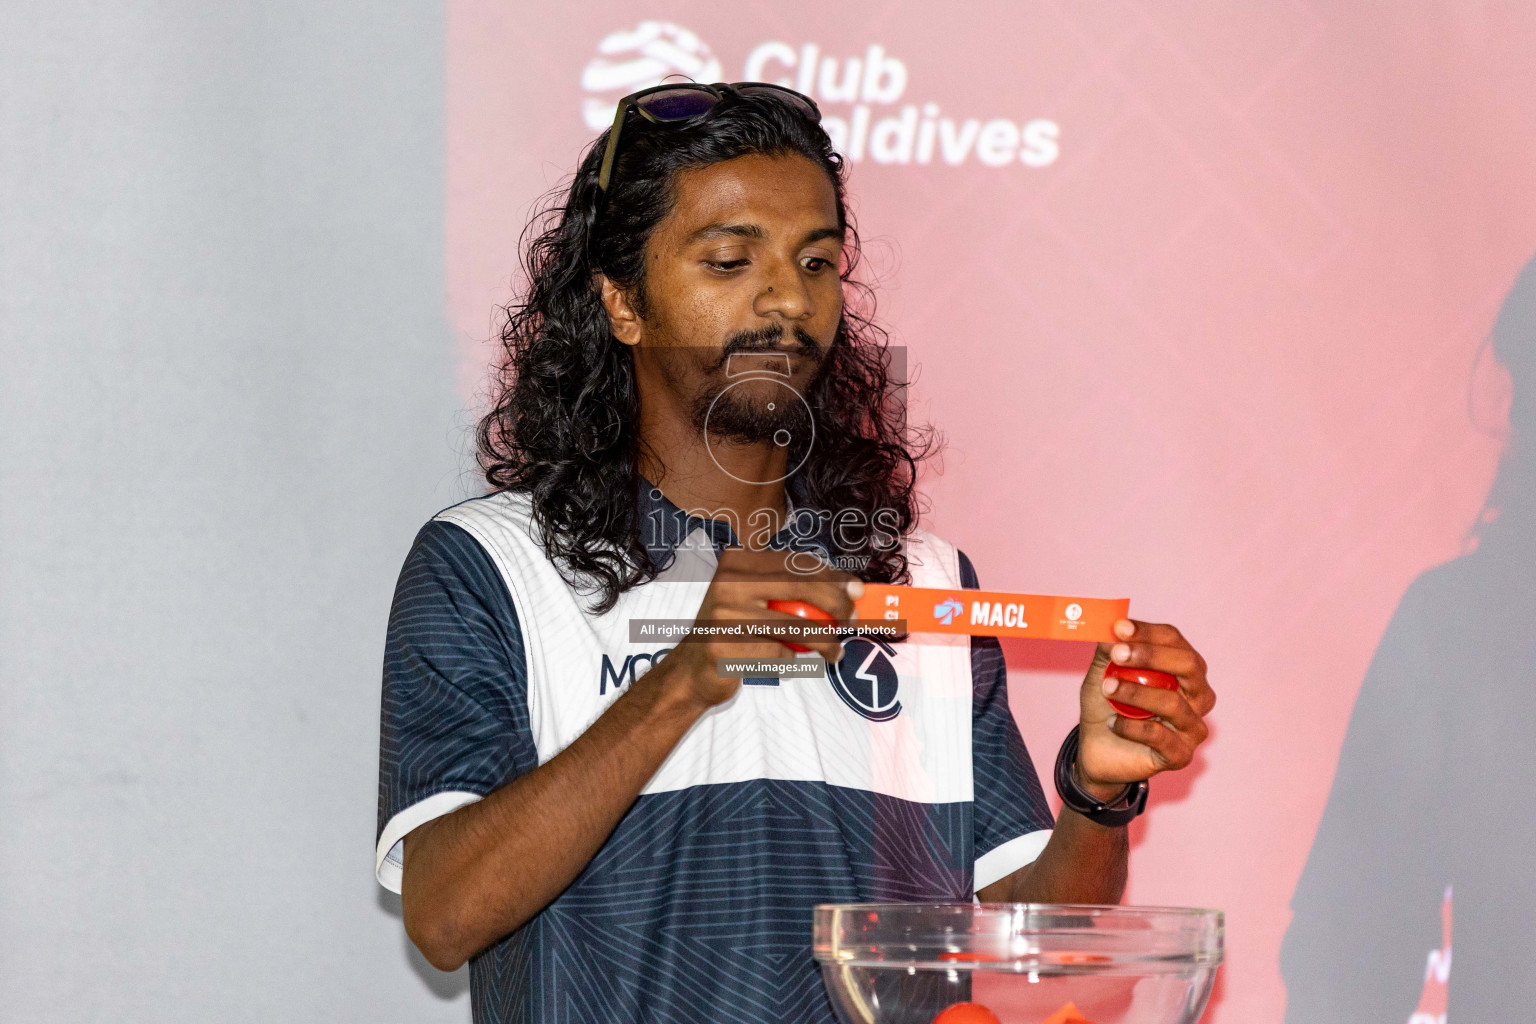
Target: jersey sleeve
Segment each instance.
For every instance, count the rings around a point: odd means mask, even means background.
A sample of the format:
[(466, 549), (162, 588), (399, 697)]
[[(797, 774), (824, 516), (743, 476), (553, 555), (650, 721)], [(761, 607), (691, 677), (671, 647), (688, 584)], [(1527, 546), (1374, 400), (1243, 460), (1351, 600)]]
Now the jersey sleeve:
[(433, 521), (419, 532), (401, 571), (388, 624), (382, 686), (379, 799), (376, 844), (376, 878), (391, 891), (401, 890), (404, 836), (422, 824), (482, 798), (539, 763), (528, 719), (526, 692), (527, 679), (522, 637), (513, 603), (495, 563), (473, 537), (455, 524)]
[[(1049, 840), (1054, 821), (1038, 775), (1008, 703), (1006, 665), (999, 640), (994, 637), (972, 637), (971, 646), (973, 697), (974, 849), (974, 887), (977, 891), (1034, 861)], [(959, 551), (961, 583), (965, 589), (979, 589), (979, 581), (969, 558)]]

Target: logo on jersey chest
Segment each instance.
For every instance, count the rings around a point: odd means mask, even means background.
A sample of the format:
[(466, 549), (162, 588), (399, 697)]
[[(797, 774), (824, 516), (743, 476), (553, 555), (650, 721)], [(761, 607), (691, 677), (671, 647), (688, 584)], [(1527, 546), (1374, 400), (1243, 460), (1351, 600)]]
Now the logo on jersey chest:
[(882, 722), (893, 719), (902, 711), (898, 697), (899, 679), (893, 659), (896, 652), (894, 647), (882, 641), (864, 637), (856, 637), (845, 642), (843, 658), (836, 665), (828, 664), (827, 675), (836, 693), (850, 708), (869, 721)]
[(616, 664), (606, 652), (602, 656), (599, 686), (599, 696), (605, 695), (610, 685), (616, 690), (633, 683), (637, 677), (643, 670), (660, 661), (672, 648), (668, 647), (651, 652), (625, 655), (622, 664)]

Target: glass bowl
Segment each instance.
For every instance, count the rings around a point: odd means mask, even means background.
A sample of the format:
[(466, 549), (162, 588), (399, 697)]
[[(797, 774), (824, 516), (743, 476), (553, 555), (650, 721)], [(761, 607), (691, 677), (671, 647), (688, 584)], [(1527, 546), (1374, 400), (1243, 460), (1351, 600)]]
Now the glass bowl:
[(845, 1024), (1191, 1024), (1202, 1014), (1223, 954), (1223, 917), (1219, 910), (1051, 904), (968, 904), (849, 904), (816, 907), (813, 950), (838, 1018)]

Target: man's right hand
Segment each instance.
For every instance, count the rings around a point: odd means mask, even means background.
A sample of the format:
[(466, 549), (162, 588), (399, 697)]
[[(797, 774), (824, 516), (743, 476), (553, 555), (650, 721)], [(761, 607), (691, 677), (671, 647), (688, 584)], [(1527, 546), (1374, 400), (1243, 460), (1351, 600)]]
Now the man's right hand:
[[(621, 694), (585, 732), (553, 758), (481, 800), (420, 826), (405, 837), (402, 891), (406, 931), (432, 964), (448, 971), (529, 920), (569, 885), (595, 854), (654, 773), (704, 711), (731, 698), (742, 681), (718, 676), (716, 659), (779, 657), (787, 650), (775, 640), (742, 641), (701, 635), (688, 638)], [(851, 617), (853, 598), (862, 593), (862, 583), (828, 566), (807, 574), (790, 568), (787, 551), (724, 550), (695, 620), (737, 621), (804, 620), (766, 608), (769, 600), (800, 600), (818, 606), (842, 621)], [(839, 640), (806, 640), (804, 645), (832, 660), (840, 658)]]
[[(806, 621), (786, 612), (768, 609), (769, 600), (800, 600), (820, 608), (841, 622), (851, 618), (854, 600), (863, 593), (863, 584), (853, 576), (824, 564), (812, 572), (804, 572), (804, 553), (790, 562), (795, 552), (723, 547), (714, 576), (696, 616), (696, 621), (761, 623), (779, 620), (800, 625)], [(708, 635), (690, 635), (648, 673), (654, 684), (678, 691), (703, 710), (731, 699), (741, 685), (741, 678), (721, 678), (717, 671), (717, 658), (755, 659), (784, 657), (793, 653), (778, 640), (746, 640)], [(842, 644), (836, 637), (822, 639), (806, 638), (797, 642), (832, 663), (840, 661)]]

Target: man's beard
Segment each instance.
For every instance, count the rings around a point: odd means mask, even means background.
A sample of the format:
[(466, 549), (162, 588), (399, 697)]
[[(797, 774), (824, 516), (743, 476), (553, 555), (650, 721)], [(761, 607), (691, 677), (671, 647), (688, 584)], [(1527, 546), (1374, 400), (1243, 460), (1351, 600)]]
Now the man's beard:
[(787, 377), (770, 370), (753, 368), (732, 378), (725, 375), (731, 355), (787, 351), (813, 362), (815, 369), (808, 380), (814, 381), (821, 371), (822, 349), (803, 329), (794, 326), (792, 344), (785, 346), (785, 327), (779, 326), (739, 332), (729, 338), (716, 364), (708, 370), (708, 381), (694, 399), (691, 416), (696, 429), (711, 440), (751, 445), (767, 442), (792, 445), (794, 439), (809, 439), (813, 433), (809, 407)]

